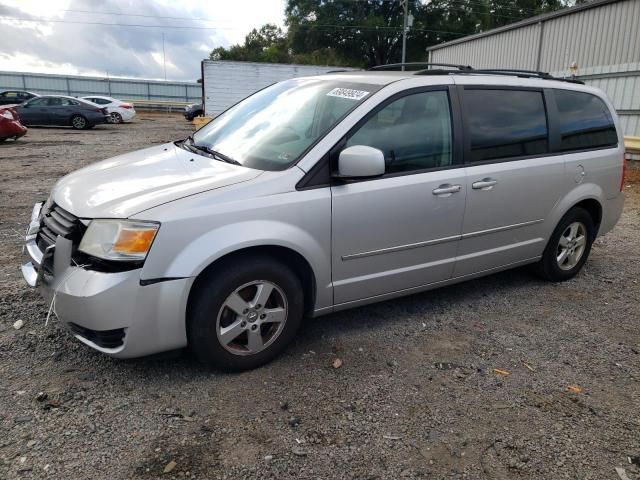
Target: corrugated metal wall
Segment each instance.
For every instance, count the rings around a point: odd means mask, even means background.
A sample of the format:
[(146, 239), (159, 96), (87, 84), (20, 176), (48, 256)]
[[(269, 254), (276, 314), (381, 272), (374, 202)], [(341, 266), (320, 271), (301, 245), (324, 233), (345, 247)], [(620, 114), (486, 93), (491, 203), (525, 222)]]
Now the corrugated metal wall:
[(455, 44), (445, 48), (431, 51), (430, 61), (434, 62), (470, 65), (476, 68), (496, 68), (499, 64), (503, 68), (534, 69), (538, 52), (537, 47), (540, 35), (540, 25), (530, 25), (517, 30), (507, 31), (498, 35), (479, 38), (473, 41)]
[(54, 94), (76, 96), (83, 96), (95, 94), (107, 95), (123, 99), (134, 100), (168, 101), (196, 103), (201, 102), (201, 87), (198, 83), (159, 81), (115, 78), (86, 77), (8, 72), (0, 72), (0, 90), (22, 89), (41, 94)]
[(541, 54), (541, 71), (565, 71), (574, 60), (581, 69), (606, 65), (618, 65), (640, 61), (640, 0), (627, 0), (600, 6), (596, 8), (579, 11), (574, 14), (554, 18), (544, 23), (544, 31)]
[(618, 112), (625, 135), (640, 136), (640, 0), (621, 0), (612, 2), (597, 2), (592, 6), (577, 7), (573, 13), (545, 16), (519, 27), (497, 29), (496, 33), (489, 32), (434, 47), (429, 49), (429, 60), (433, 62), (468, 64), (478, 68), (514, 68), (546, 71), (558, 76), (569, 76), (569, 67), (574, 60), (578, 65), (578, 78), (605, 91), (612, 100)]
[(339, 67), (302, 65), (223, 61), (218, 61), (204, 60), (203, 65), (203, 73), (205, 97), (205, 111), (207, 115), (217, 115), (239, 101), (253, 93), (269, 85), (282, 80), (296, 77), (318, 75), (329, 71), (343, 68)]

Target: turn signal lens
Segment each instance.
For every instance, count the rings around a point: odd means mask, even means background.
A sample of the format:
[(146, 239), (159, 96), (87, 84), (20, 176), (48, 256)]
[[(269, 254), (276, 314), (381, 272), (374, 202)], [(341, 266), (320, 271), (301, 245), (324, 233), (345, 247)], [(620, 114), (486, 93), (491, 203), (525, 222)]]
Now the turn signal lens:
[(132, 230), (122, 229), (118, 238), (113, 247), (114, 252), (129, 253), (146, 253), (149, 249), (157, 231), (153, 230)]

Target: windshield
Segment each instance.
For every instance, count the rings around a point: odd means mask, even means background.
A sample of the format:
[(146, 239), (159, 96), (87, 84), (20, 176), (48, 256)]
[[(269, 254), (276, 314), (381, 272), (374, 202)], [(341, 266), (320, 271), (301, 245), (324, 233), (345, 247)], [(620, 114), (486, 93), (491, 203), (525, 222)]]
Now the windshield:
[(343, 117), (380, 87), (376, 85), (324, 80), (315, 78), (289, 80), (275, 84), (256, 93), (226, 111), (193, 135), (193, 144), (206, 148), (244, 166), (262, 170), (283, 170), (295, 163), (305, 151), (337, 124)]

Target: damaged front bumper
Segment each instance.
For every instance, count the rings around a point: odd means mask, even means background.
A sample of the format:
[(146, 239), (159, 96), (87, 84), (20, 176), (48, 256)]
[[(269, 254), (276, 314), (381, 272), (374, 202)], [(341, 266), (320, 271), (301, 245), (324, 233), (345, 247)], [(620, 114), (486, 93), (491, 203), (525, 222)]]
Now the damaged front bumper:
[(141, 269), (110, 273), (91, 270), (82, 265), (74, 265), (72, 260), (73, 244), (71, 240), (58, 235), (55, 243), (42, 251), (37, 242), (43, 204), (39, 203), (34, 206), (25, 239), (23, 250), (25, 258), (21, 268), (23, 276), (28, 285), (37, 289), (51, 304), (51, 308), (57, 317), (78, 340), (99, 351), (118, 358), (132, 358), (184, 347), (187, 343), (185, 320), (186, 304), (193, 279), (187, 278), (155, 283), (143, 287), (140, 283)]

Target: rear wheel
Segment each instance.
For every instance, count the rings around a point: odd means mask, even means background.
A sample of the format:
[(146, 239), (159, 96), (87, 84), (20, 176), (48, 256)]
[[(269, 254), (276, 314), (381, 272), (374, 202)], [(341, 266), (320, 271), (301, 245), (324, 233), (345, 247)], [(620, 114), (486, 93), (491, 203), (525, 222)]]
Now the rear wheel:
[(86, 118), (81, 115), (74, 115), (71, 119), (71, 124), (74, 129), (85, 129), (89, 128), (89, 123)]
[(209, 367), (235, 371), (255, 368), (268, 362), (281, 352), (294, 337), (303, 317), (303, 294), (299, 278), (290, 268), (268, 257), (249, 257), (224, 265), (202, 281), (192, 296), (190, 307), (189, 344), (199, 360)]
[(537, 271), (543, 278), (553, 281), (563, 281), (574, 277), (580, 270), (588, 258), (595, 235), (595, 227), (591, 215), (584, 209), (577, 207), (569, 211), (561, 220), (554, 231), (545, 250), (542, 258), (536, 266)]
[(116, 112), (113, 112), (110, 114), (111, 118), (111, 122), (114, 123), (120, 124), (123, 123), (123, 119), (121, 115), (120, 114)]

